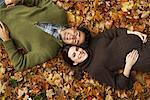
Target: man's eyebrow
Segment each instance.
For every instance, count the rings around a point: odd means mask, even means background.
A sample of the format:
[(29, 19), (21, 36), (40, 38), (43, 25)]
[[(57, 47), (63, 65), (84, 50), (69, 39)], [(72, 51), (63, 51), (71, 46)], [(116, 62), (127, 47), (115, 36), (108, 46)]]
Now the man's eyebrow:
[(10, 4), (6, 4), (8, 5), (12, 5), (14, 3), (8, 3)]
[(79, 30), (79, 38), (81, 33)]
[(79, 43), (79, 39), (77, 42), (77, 46)]

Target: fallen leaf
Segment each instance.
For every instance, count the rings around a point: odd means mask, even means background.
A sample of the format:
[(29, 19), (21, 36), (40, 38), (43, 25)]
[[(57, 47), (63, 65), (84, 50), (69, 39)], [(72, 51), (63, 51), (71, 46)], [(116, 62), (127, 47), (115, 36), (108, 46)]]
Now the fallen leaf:
[(135, 91), (134, 96), (138, 95), (139, 92), (140, 94), (143, 90), (142, 85), (138, 82), (136, 82), (133, 87), (134, 91)]

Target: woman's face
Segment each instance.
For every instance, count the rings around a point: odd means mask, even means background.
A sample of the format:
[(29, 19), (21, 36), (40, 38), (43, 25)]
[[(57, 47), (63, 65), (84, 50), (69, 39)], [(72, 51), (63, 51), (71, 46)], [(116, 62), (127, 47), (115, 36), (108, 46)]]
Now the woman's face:
[(82, 62), (86, 60), (88, 56), (87, 52), (81, 48), (74, 46), (70, 47), (70, 48), (68, 52), (68, 56), (74, 63), (74, 65), (78, 65), (77, 64)]
[(85, 39), (85, 37), (84, 33), (78, 30), (71, 28), (67, 28), (69, 29), (62, 30), (60, 33), (62, 39), (64, 43), (69, 44), (75, 45), (79, 45), (83, 43)]

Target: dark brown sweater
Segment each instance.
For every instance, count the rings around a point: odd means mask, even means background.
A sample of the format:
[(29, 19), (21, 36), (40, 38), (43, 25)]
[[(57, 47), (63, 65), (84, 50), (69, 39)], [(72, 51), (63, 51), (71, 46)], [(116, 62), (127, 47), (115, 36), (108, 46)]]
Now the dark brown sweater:
[(104, 32), (99, 36), (95, 38), (92, 39), (89, 47), (92, 49), (93, 55), (92, 59), (86, 70), (92, 78), (96, 79), (97, 80), (101, 83), (107, 83), (105, 84), (113, 87), (122, 89), (129, 88), (133, 83), (130, 77), (129, 78), (125, 77), (122, 73), (120, 74), (116, 74), (115, 71), (120, 70), (118, 69), (124, 68), (126, 55), (134, 49), (136, 49), (138, 50), (140, 55), (138, 60), (132, 69), (135, 70), (146, 72), (150, 71), (150, 42), (148, 42), (145, 44), (143, 44), (141, 40), (138, 36), (130, 34), (131, 35), (127, 34), (127, 29), (117, 28), (119, 29), (114, 29)]

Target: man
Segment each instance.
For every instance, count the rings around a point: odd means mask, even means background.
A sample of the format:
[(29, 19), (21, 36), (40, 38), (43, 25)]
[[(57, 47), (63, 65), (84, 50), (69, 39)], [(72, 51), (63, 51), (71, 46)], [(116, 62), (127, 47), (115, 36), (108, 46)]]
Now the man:
[(48, 23), (38, 22), (34, 24), (36, 25), (34, 26), (36, 26), (52, 36), (65, 43), (66, 44), (78, 45), (78, 46), (80, 45), (81, 47), (81, 44), (85, 44), (85, 41), (87, 40), (84, 40), (91, 37), (87, 37), (90, 35), (90, 32), (84, 28), (79, 28), (78, 30), (72, 27), (70, 28), (54, 24)]
[[(3, 22), (0, 22), (0, 38), (4, 41), (2, 42), (8, 54), (10, 59), (14, 66), (15, 70), (22, 70), (36, 65), (44, 62), (49, 59), (51, 59), (56, 56), (60, 48), (61, 46), (62, 48), (63, 43), (54, 37), (37, 28), (34, 24), (39, 21), (42, 22), (48, 22), (54, 24), (63, 25), (67, 24), (66, 14), (65, 14), (64, 10), (59, 8), (54, 4), (53, 5), (52, 0), (24, 0), (20, 1), (12, 0), (5, 0), (5, 4), (3, 4), (0, 8), (0, 20)], [(27, 53), (23, 54), (19, 52), (18, 52), (17, 48), (23, 48), (23, 50)], [(64, 38), (65, 37), (67, 36), (67, 40), (72, 41), (72, 38), (68, 38), (73, 35), (65, 34)], [(8, 28), (6, 26), (7, 24)], [(3, 24), (5, 23), (6, 25)]]

